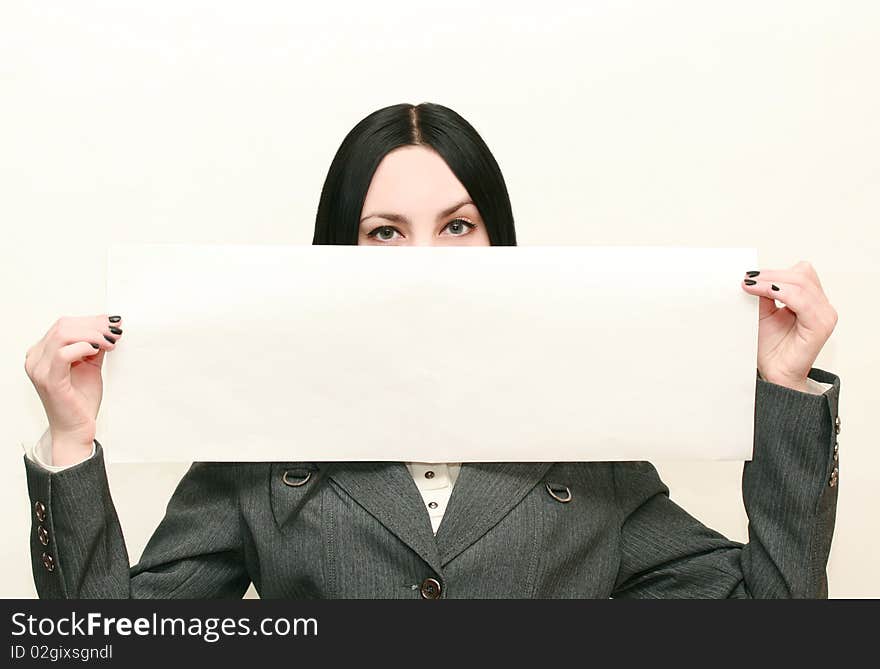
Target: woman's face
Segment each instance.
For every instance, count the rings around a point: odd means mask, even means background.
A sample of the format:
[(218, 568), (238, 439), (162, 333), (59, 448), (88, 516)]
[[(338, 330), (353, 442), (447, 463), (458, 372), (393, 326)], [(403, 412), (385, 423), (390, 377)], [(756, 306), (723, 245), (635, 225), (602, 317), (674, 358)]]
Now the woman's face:
[(380, 163), (374, 174), (363, 205), (358, 237), (358, 245), (411, 245), (432, 246), (449, 245), (490, 246), (490, 241), (482, 217), (465, 189), (439, 154), (430, 148), (419, 145), (409, 145), (390, 151)]

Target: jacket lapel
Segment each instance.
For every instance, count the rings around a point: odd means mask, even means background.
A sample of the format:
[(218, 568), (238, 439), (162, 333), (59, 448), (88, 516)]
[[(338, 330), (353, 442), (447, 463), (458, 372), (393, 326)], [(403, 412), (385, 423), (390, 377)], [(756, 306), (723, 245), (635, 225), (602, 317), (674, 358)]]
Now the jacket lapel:
[(442, 573), (442, 567), (488, 532), (540, 481), (552, 463), (463, 463), (441, 523), (435, 536), (422, 498), (405, 464), (401, 462), (335, 462), (322, 465), (328, 475), (365, 509), (418, 554), (438, 573)]
[(350, 496), (401, 540), (416, 552), (437, 572), (441, 572), (441, 564), (429, 517), (422, 498), (405, 464), (401, 462), (335, 462), (325, 464), (327, 475), (346, 491)]
[(440, 556), (441, 565), (445, 565), (464, 550), (483, 536), (503, 518), (541, 479), (552, 464), (528, 462), (510, 463), (463, 463), (435, 538)]

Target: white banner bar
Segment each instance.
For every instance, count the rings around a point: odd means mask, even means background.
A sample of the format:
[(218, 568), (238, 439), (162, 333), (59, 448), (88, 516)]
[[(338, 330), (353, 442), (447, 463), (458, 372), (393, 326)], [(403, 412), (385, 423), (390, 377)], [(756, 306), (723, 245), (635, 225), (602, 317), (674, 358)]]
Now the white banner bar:
[(672, 459), (750, 460), (753, 441), (757, 343), (758, 300), (739, 287), (745, 271), (758, 266), (756, 249), (659, 247), (427, 247), (117, 244), (108, 249), (107, 313), (123, 315), (125, 332), (118, 348), (105, 357), (105, 392), (96, 436), (112, 462), (390, 460), (435, 462)]

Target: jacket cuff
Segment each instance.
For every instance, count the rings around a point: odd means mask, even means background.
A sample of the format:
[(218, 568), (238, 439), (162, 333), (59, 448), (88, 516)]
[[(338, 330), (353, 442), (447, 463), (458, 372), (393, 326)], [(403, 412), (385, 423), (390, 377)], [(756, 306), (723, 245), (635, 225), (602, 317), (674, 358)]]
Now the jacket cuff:
[(24, 455), (32, 525), (30, 540), (32, 569), (35, 585), (40, 598), (71, 598), (78, 578), (76, 571), (83, 558), (93, 552), (95, 538), (103, 535), (107, 528), (107, 511), (115, 516), (105, 469), (102, 445), (95, 439), (95, 456), (57, 472), (51, 472)]
[[(828, 483), (838, 461), (838, 436), (841, 426), (839, 411), (840, 378), (835, 374), (816, 368), (811, 368), (807, 378), (813, 389), (825, 388), (822, 393), (804, 392), (766, 381), (758, 373), (757, 378), (755, 413), (756, 422), (755, 445), (756, 456), (758, 448), (766, 448), (769, 444), (764, 434), (758, 434), (758, 430), (766, 426), (774, 426), (780, 448), (796, 449), (788, 455), (802, 456), (795, 459), (804, 464), (809, 460), (821, 461), (825, 479)], [(815, 444), (812, 449), (807, 444)]]
[(838, 435), (840, 431), (839, 402), (840, 380), (838, 375), (813, 367), (808, 376), (816, 382), (830, 384), (830, 388), (820, 395), (799, 391), (758, 378), (756, 392), (754, 449), (752, 460), (745, 463), (743, 474), (743, 494), (750, 525), (749, 532), (768, 552), (773, 562), (785, 572), (787, 586), (794, 596), (827, 597), (826, 568), (835, 521), (839, 471)]

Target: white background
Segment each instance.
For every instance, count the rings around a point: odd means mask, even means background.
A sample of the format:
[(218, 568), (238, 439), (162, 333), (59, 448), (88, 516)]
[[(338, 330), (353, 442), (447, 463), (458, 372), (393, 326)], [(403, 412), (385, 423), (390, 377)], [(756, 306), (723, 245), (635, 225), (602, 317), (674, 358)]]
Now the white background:
[[(30, 518), (20, 441), (37, 439), (46, 424), (41, 405), (23, 370), (24, 353), (60, 315), (100, 313), (104, 305), (104, 248), (113, 241), (261, 243), (310, 243), (319, 192), (333, 155), (347, 131), (366, 114), (391, 103), (433, 101), (453, 107), (473, 124), (491, 147), (508, 181), (520, 244), (644, 244), (757, 247), (765, 269), (812, 261), (841, 320), (815, 365), (842, 376), (840, 503), (829, 571), (831, 596), (880, 596), (879, 458), (868, 408), (876, 406), (878, 253), (880, 246), (880, 93), (876, 84), (880, 49), (880, 5), (869, 0), (705, 2), (701, 1), (487, 2), (325, 2), (303, 9), (299, 3), (138, 2), (0, 2), (0, 6), (0, 285), (3, 319), (0, 347), (3, 527), (0, 596), (33, 595), (28, 549)], [(658, 464), (675, 500), (700, 519), (737, 540), (747, 540), (738, 463)], [(108, 474), (133, 561), (137, 559), (186, 465), (114, 465)]]

